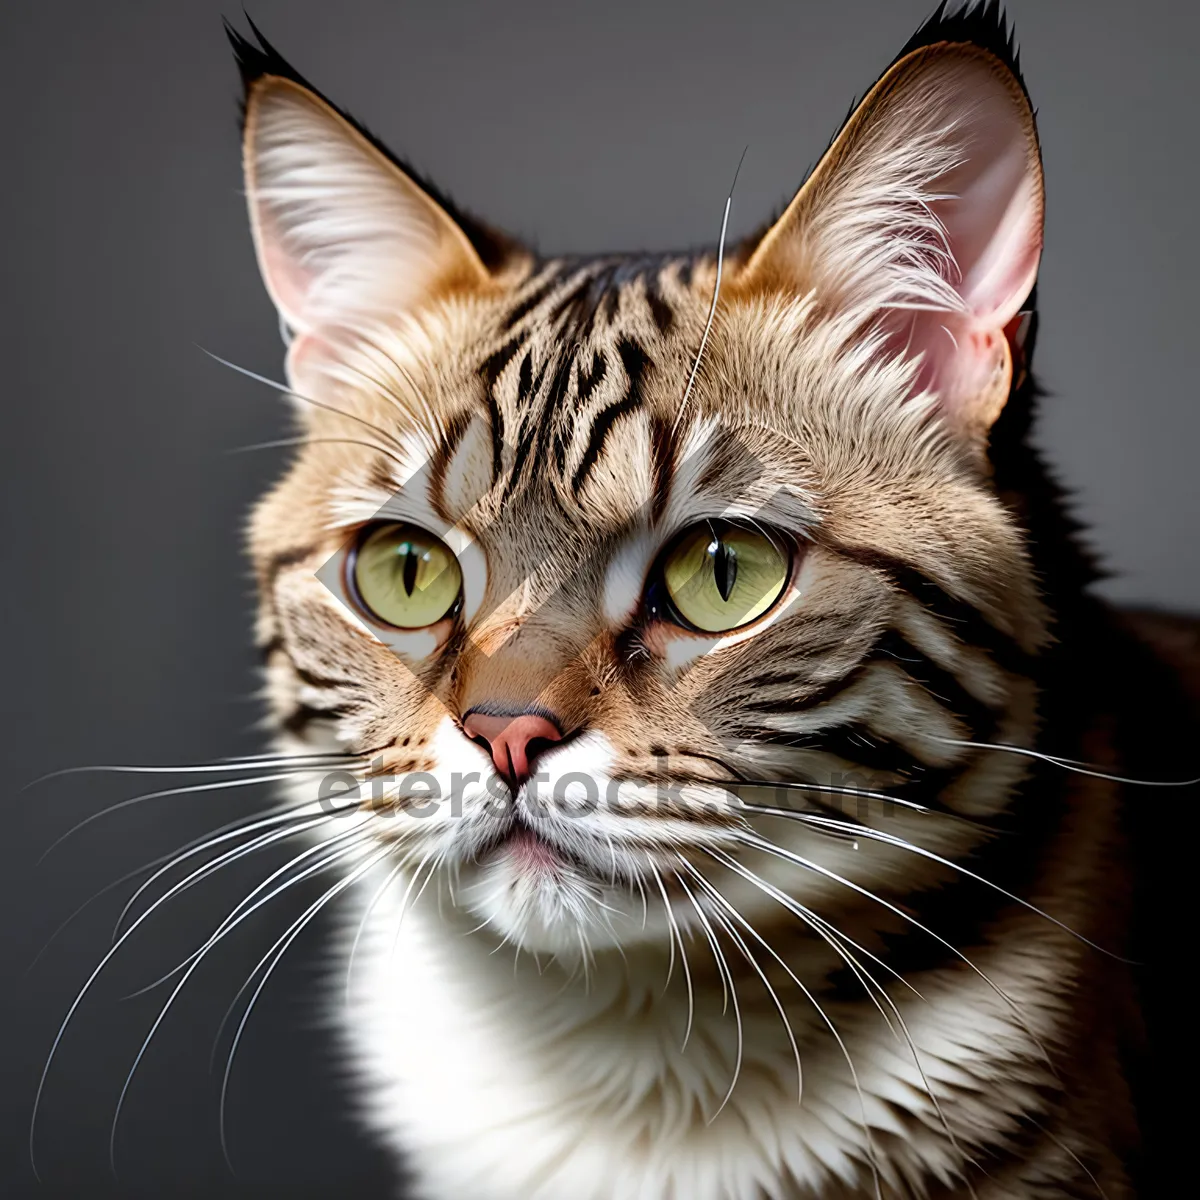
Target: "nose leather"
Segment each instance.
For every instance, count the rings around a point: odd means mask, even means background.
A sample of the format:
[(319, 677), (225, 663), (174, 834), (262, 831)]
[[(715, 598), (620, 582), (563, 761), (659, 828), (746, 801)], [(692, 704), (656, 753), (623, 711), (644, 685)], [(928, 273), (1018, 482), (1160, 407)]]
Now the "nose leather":
[(470, 712), (465, 719), (462, 726), (468, 738), (486, 743), (498, 774), (516, 787), (531, 777), (535, 760), (548, 746), (561, 740), (563, 736), (556, 724), (548, 718), (539, 714), (527, 713), (510, 716), (491, 715), (479, 712)]

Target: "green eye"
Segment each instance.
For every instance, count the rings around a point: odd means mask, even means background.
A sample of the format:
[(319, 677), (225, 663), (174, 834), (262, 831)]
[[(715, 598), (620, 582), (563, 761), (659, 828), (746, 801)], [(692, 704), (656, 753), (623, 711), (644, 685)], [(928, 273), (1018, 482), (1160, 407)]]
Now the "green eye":
[(379, 526), (370, 531), (358, 547), (353, 559), (353, 584), (362, 605), (379, 621), (398, 628), (416, 630), (435, 624), (450, 613), (459, 598), (462, 581), (461, 569), (453, 552), (437, 537), (415, 526), (397, 523)]
[(683, 621), (699, 630), (715, 633), (726, 632), (750, 623), (770, 609), (784, 592), (790, 573), (790, 559), (786, 549), (757, 531), (714, 520), (700, 524), (687, 531), (668, 552), (663, 563), (662, 578), (672, 604)]

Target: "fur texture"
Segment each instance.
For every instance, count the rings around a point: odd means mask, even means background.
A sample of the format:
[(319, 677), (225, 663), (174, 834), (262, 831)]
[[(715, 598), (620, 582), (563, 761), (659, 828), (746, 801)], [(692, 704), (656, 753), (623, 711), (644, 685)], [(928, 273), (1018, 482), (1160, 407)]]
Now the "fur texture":
[[(288, 355), (303, 443), (286, 476), (258, 507), (251, 530), (270, 700), (284, 752), (334, 754), (376, 794), (335, 817), (314, 802), (311, 777), (292, 788), (296, 811), (313, 813), (317, 851), (363, 899), (345, 940), (348, 994), (335, 1009), (363, 1081), (363, 1117), (411, 1168), (415, 1194), (433, 1200), (822, 1198), (1131, 1196), (1136, 1123), (1119, 1053), (1135, 1007), (1126, 966), (1127, 895), (1120, 784), (1019, 752), (1034, 749), (1122, 773), (1108, 694), (1093, 663), (1107, 620), (1084, 592), (1089, 574), (1023, 434), (1032, 402), (1030, 294), (1041, 244), (1041, 173), (1031, 111), (1001, 16), (990, 5), (931, 22), (865, 99), (789, 209), (761, 237), (728, 252), (711, 331), (696, 365), (718, 278), (716, 255), (543, 261), (456, 214), (269, 50), (235, 38), (247, 83), (246, 157), (251, 210), (264, 277), (294, 337)], [(653, 588), (665, 546), (696, 521), (732, 520), (787, 541), (792, 563), (783, 597), (753, 624), (707, 636), (665, 616)], [(353, 592), (354, 547), (379, 522), (408, 522), (442, 539), (462, 564), (460, 607), (420, 631), (381, 627)], [(496, 791), (490, 754), (463, 730), (472, 711), (549, 714), (564, 736), (539, 755), (556, 803), (541, 806), (529, 783)]]

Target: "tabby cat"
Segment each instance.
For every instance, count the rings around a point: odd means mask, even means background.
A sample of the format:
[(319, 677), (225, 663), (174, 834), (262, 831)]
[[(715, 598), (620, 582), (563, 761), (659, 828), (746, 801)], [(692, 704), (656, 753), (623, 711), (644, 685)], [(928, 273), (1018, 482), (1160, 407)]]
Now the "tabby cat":
[(1026, 439), (1044, 197), (1037, 129), (1004, 16), (989, 3), (933, 16), (867, 94), (781, 216), (745, 243), (701, 254), (544, 259), (463, 215), (292, 70), (264, 40), (231, 35), (245, 81), (244, 170), (259, 264), (289, 341), (286, 370), (302, 433), (294, 463), (256, 509), (250, 538), (262, 604), (259, 629), (280, 752), (314, 768), (294, 783), (296, 813), (311, 814), (309, 867), (337, 880), (322, 897), (362, 896), (347, 932), (333, 1011), (360, 1075), (363, 1119), (406, 1165), (414, 1195), (432, 1200), (714, 1199), (1133, 1196), (1140, 1138), (1126, 1051), (1140, 1039), (1130, 951), (1131, 906), (1121, 776), (1129, 770), (1112, 664), (1142, 662), (1120, 625), (1085, 591), (1093, 573)]

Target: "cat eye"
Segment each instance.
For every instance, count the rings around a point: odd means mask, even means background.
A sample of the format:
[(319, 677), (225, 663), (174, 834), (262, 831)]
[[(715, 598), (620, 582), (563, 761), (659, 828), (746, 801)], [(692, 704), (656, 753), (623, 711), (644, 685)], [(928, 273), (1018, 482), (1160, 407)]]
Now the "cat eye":
[(366, 613), (382, 623), (401, 629), (416, 630), (435, 624), (450, 615), (458, 603), (462, 588), (462, 575), (458, 561), (448, 546), (434, 535), (416, 526), (404, 523), (389, 523), (369, 528), (354, 551), (348, 574), (357, 600)]
[(709, 633), (724, 633), (749, 624), (767, 612), (782, 596), (791, 574), (791, 555), (780, 537), (772, 538), (759, 531), (724, 521), (706, 521), (687, 529), (668, 549), (661, 564), (661, 581), (669, 601), (669, 615), (686, 627)]

